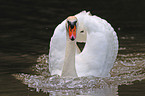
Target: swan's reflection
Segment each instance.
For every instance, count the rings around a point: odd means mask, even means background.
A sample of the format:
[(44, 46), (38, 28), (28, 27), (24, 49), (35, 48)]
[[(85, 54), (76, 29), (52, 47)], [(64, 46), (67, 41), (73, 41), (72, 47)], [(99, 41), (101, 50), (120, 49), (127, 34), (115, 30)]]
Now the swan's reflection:
[(104, 78), (100, 78), (91, 76), (87, 77), (71, 78), (61, 78), (61, 77), (57, 75), (51, 76), (50, 75), (48, 71), (48, 59), (47, 61), (48, 56), (47, 55), (43, 55), (38, 58), (38, 62), (40, 63), (33, 67), (35, 71), (36, 71), (38, 75), (33, 75), (21, 73), (22, 74), (16, 74), (14, 75), (17, 79), (22, 80), (24, 84), (28, 85), (29, 88), (33, 88), (36, 89), (37, 92), (42, 91), (45, 93), (49, 93), (50, 95), (51, 96), (55, 96), (55, 95), (59, 96), (66, 95), (81, 96), (85, 95), (94, 96), (118, 96), (117, 94), (118, 89), (118, 85), (127, 84), (127, 85), (132, 84), (133, 81), (137, 80), (141, 80), (145, 79), (145, 74), (144, 70), (145, 66), (145, 60), (144, 58), (145, 54), (138, 53), (136, 54), (132, 54), (120, 55), (117, 57), (122, 56), (120, 57), (124, 59), (118, 59), (113, 68), (111, 72), (111, 77)]
[(67, 95), (71, 96), (69, 95), (74, 96), (117, 96), (117, 87), (114, 86), (110, 87), (106, 86), (105, 88), (100, 88), (86, 89), (71, 90), (60, 91), (58, 92), (50, 92), (50, 95), (48, 96), (58, 96)]
[(24, 74), (20, 74), (22, 75), (17, 75), (17, 78), (22, 80), (24, 84), (28, 85), (28, 87), (33, 88), (35, 88), (37, 92), (42, 91), (46, 93), (49, 93), (49, 96), (60, 96), (64, 95), (75, 96), (108, 96), (117, 96), (118, 85), (115, 85), (111, 83), (111, 81), (106, 82), (107, 79), (103, 78), (97, 78), (92, 76), (88, 77), (74, 78), (62, 78), (58, 76), (54, 76), (48, 77), (32, 75)]

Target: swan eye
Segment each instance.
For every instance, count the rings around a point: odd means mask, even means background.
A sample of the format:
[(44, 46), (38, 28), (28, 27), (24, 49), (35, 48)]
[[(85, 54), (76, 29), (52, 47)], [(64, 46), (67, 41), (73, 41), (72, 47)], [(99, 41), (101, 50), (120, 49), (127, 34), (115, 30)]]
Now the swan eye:
[(69, 27), (70, 24), (71, 26), (71, 22), (67, 21), (67, 30)]
[(72, 23), (69, 21), (67, 21), (68, 25), (70, 25)]
[(75, 26), (77, 22), (78, 21), (74, 21)]

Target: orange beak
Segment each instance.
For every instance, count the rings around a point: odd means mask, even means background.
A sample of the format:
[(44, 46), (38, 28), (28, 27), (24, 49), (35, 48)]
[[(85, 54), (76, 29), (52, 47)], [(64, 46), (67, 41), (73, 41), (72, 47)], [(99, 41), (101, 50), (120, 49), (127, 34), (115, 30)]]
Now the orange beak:
[(76, 39), (76, 25), (69, 25), (69, 29), (68, 27), (69, 31), (69, 37), (72, 41)]

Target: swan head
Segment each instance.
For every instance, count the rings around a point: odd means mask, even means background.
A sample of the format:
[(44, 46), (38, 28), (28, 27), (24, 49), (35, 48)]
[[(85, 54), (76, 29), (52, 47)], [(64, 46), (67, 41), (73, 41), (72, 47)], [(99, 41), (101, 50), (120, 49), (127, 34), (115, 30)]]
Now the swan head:
[(73, 41), (77, 38), (76, 37), (77, 32), (76, 34), (77, 30), (77, 18), (74, 16), (69, 16), (66, 21), (66, 28), (69, 35), (69, 39)]

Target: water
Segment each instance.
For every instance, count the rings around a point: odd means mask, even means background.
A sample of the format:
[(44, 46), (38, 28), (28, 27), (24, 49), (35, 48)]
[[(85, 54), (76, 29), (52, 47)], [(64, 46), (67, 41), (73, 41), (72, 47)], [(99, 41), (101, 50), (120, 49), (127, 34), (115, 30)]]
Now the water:
[[(51, 1), (45, 0), (42, 1), (38, 0), (33, 1), (29, 0), (9, 0), (5, 1), (0, 0), (0, 10), (1, 14), (0, 23), (1, 28), (0, 33), (0, 40), (1, 44), (0, 49), (0, 88), (0, 96), (37, 96), (69, 94), (72, 95), (86, 95), (86, 94), (102, 96), (127, 96), (135, 96), (133, 95), (144, 96), (145, 94), (144, 88), (145, 82), (145, 75), (144, 77), (145, 69), (145, 37), (144, 39), (145, 31), (144, 26), (145, 24), (144, 19), (145, 13), (141, 10), (145, 9), (144, 5), (145, 1), (141, 0), (128, 0), (124, 1), (120, 0), (109, 0), (104, 1), (100, 0), (88, 1), (77, 1), (55, 0)], [(118, 35), (120, 44), (119, 52), (117, 60), (111, 72), (111, 78), (106, 78), (86, 77), (70, 79), (60, 78), (59, 76), (55, 76), (49, 77), (49, 72), (45, 69), (47, 69), (45, 57), (48, 52), (49, 46), (49, 42), (52, 35), (55, 27), (63, 20), (68, 16), (77, 13), (85, 9), (91, 11), (91, 13), (101, 17), (107, 20), (114, 28)], [(20, 72), (25, 74), (17, 75), (13, 76), (12, 74), (19, 74)]]
[(96, 95), (103, 96), (118, 96), (118, 85), (124, 85), (122, 84), (128, 85), (132, 85), (133, 83), (133, 81), (140, 81), (144, 79), (145, 79), (145, 55), (144, 57), (145, 54), (141, 54), (137, 53), (139, 54), (134, 54), (120, 55), (121, 57), (125, 61), (122, 61), (122, 59), (118, 59), (115, 64), (113, 68), (110, 73), (111, 73), (111, 77), (104, 78), (94, 77), (93, 76), (76, 78), (63, 78), (59, 76), (55, 75), (54, 76), (50, 76), (50, 74), (48, 70), (48, 55), (43, 55), (38, 58), (36, 66), (33, 66), (33, 70), (37, 73), (34, 74), (36, 75), (24, 74), (25, 73), (17, 74), (12, 75), (14, 76), (19, 80), (23, 81), (24, 84), (28, 85), (28, 87), (33, 88), (35, 88), (37, 92), (41, 91), (45, 93), (50, 93), (50, 96), (57, 95), (93, 95), (98, 96)]

